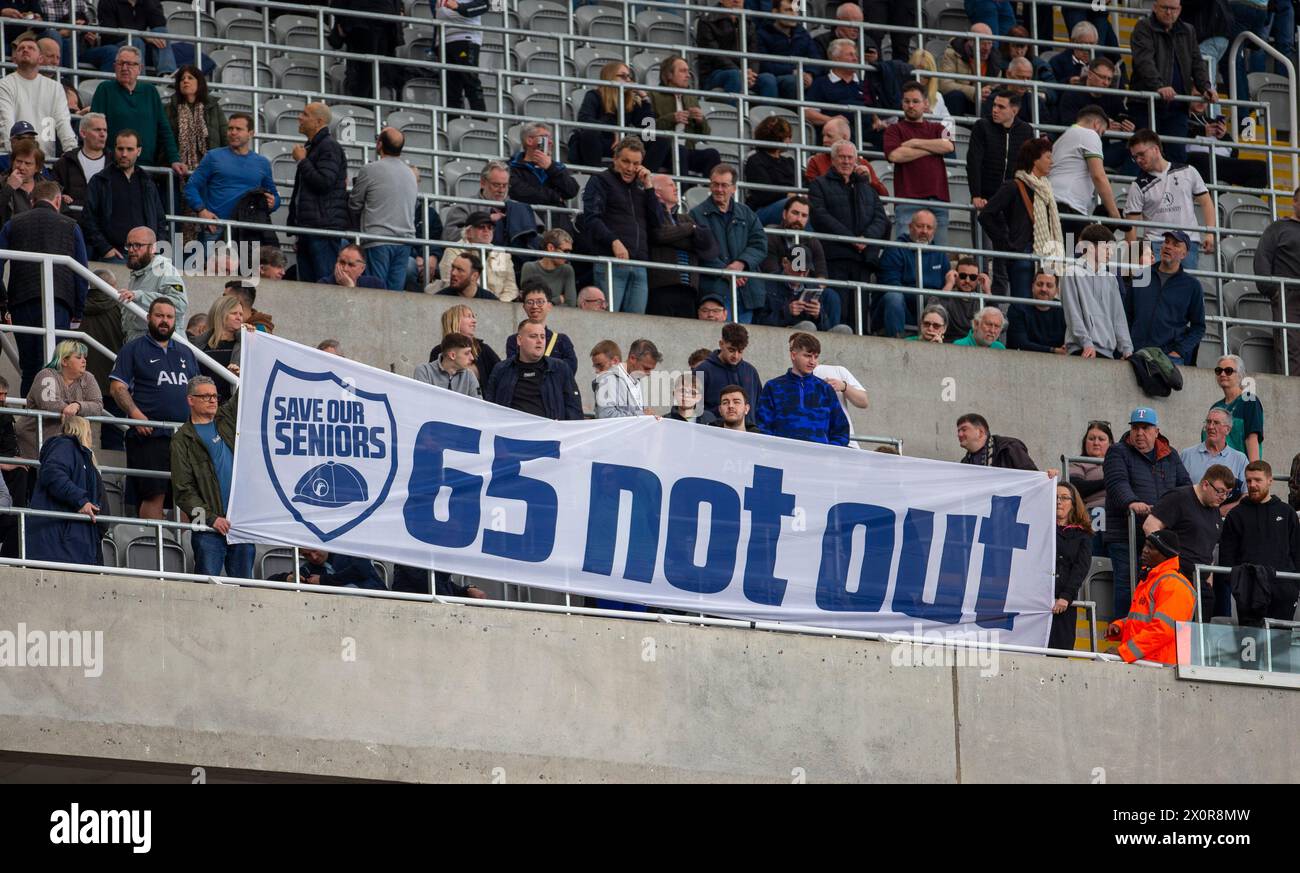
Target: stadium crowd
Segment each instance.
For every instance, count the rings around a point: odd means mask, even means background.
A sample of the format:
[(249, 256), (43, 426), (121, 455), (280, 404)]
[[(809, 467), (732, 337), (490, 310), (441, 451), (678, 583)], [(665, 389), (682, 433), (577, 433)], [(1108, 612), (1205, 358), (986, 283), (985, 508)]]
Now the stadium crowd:
[[(857, 333), (954, 345), (1122, 360), (1149, 349), (1169, 363), (1195, 365), (1207, 333), (1205, 288), (1188, 270), (1209, 269), (1225, 238), (1206, 178), (1259, 189), (1264, 165), (1218, 145), (1229, 137), (1215, 111), (1219, 91), (1202, 54), (1224, 53), (1203, 5), (1160, 0), (1132, 31), (1130, 56), (1090, 48), (1119, 46), (1107, 18), (1066, 11), (1073, 49), (1039, 58), (1025, 28), (1005, 2), (967, 3), (971, 36), (952, 39), (939, 59), (898, 32), (858, 31), (862, 23), (915, 26), (889, 4), (846, 2), (833, 9), (840, 26), (810, 34), (791, 0), (723, 0), (697, 19), (693, 45), (708, 52), (668, 55), (656, 67), (660, 86), (806, 101), (801, 117), (770, 114), (753, 128), (758, 147), (735, 166), (709, 145), (710, 119), (692, 93), (638, 90), (633, 66), (611, 60), (577, 110), (577, 122), (623, 129), (574, 128), (561, 153), (556, 124), (539, 119), (519, 126), (517, 150), (483, 165), (477, 196), (424, 216), (402, 129), (379, 127), (371, 162), (352, 169), (326, 101), (302, 108), (291, 193), (282, 198), (269, 160), (254, 148), (259, 119), (243, 111), (224, 112), (184, 43), (146, 36), (144, 49), (35, 23), (57, 19), (57, 3), (0, 3), (0, 10), (38, 8), (13, 44), (13, 70), (0, 81), (0, 248), (122, 265), (128, 279), (100, 275), (149, 313), (143, 322), (66, 268), (55, 268), (54, 325), (79, 328), (117, 355), (113, 362), (70, 340), (47, 362), (39, 334), (16, 334), (25, 405), (62, 416), (40, 444), (33, 419), (0, 416), (0, 455), (41, 463), (2, 466), (12, 504), (95, 515), (107, 505), (85, 418), (106, 414), (151, 423), (101, 429), (101, 450), (124, 449), (130, 469), (170, 475), (129, 477), (126, 502), (149, 520), (175, 509), (211, 528), (192, 537), (196, 572), (252, 576), (253, 548), (225, 543), (235, 420), (228, 385), (173, 337), (179, 328), (214, 362), (235, 372), (244, 330), (275, 330), (251, 283), (234, 279), (207, 313), (190, 314), (182, 264), (168, 257), (172, 212), (187, 216), (176, 235), (203, 244), (208, 269), (232, 257), (221, 241), (260, 244), (260, 277), (464, 297), (443, 316), (441, 338), (415, 379), (554, 420), (644, 415), (657, 404), (671, 420), (850, 446), (849, 406), (866, 407), (867, 389), (846, 369), (821, 362), (818, 332)], [(1260, 399), (1242, 388), (1243, 358), (1225, 354), (1214, 369), (1224, 396), (1207, 411), (1205, 432), (1176, 452), (1150, 408), (1135, 409), (1117, 439), (1107, 421), (1089, 422), (1077, 462), (1059, 474), (1060, 580), (1054, 612), (1065, 617), (1094, 555), (1112, 558), (1118, 616), (1130, 612), (1129, 512), (1161, 560), (1210, 563), (1300, 571), (1299, 496), (1274, 523)], [(650, 338), (623, 349), (606, 339), (584, 354), (546, 321), (554, 305), (720, 322), (719, 347), (690, 362), (697, 379), (677, 379), (669, 403), (651, 404), (641, 388), (662, 358)], [(448, 108), (484, 109), (478, 73), (483, 1), (438, 4), (437, 18), (447, 20)], [(28, 523), (28, 557), (93, 564), (101, 560), (96, 526), (34, 517)], [(1037, 470), (1022, 444), (973, 412), (956, 421), (961, 462)], [(963, 162), (975, 220), (998, 259), (944, 252), (957, 212), (951, 185), (958, 126), (970, 129)], [(400, 10), (400, 3), (340, 2), (332, 36), (352, 52), (390, 51), (393, 28), (360, 16)], [(1271, 279), (1300, 279), (1300, 221), (1290, 216), (1271, 223), (1256, 247), (1255, 272)], [(12, 260), (2, 302), (8, 324), (43, 326), (39, 263)], [(764, 381), (745, 358), (749, 324), (790, 329), (790, 369)], [(527, 316), (497, 352), (477, 334), (473, 300), (518, 301)], [(304, 579), (384, 588), (368, 562), (308, 552)], [(101, 0), (98, 20), (145, 33), (166, 31), (158, 0)], [(1234, 584), (1274, 591), (1260, 610), (1237, 609), (1242, 622), (1294, 615), (1295, 584), (1234, 571)], [(54, 73), (74, 38), (84, 59), (108, 72), (88, 107)], [(792, 124), (809, 123), (825, 149), (797, 167)], [(1275, 315), (1300, 313), (1300, 292), (1260, 280)], [(1232, 613), (1228, 579), (1205, 591), (1206, 615)], [(429, 590), (424, 571), (398, 568), (395, 590)], [(368, 66), (348, 62), (349, 93), (368, 94)], [(590, 359), (595, 407), (581, 408), (582, 357)], [(742, 43), (792, 62), (736, 62)], [(1234, 32), (1267, 26), (1232, 6), (1226, 18)], [(281, 209), (296, 240), (283, 251), (270, 217)], [(168, 99), (141, 76), (147, 67), (172, 80)], [(440, 572), (435, 590), (481, 597)], [(12, 516), (3, 522), (4, 555), (18, 554)], [(1087, 86), (1091, 91), (1030, 90), (1033, 81)], [(1292, 369), (1300, 363), (1300, 330), (1286, 332)], [(1122, 89), (1160, 94), (1154, 114), (1143, 97), (1126, 98)], [(164, 202), (162, 172), (177, 180), (175, 202)], [(1136, 176), (1119, 198), (1111, 175)], [(982, 306), (989, 293), (1025, 301)], [(741, 5), (776, 17), (742, 20)]]

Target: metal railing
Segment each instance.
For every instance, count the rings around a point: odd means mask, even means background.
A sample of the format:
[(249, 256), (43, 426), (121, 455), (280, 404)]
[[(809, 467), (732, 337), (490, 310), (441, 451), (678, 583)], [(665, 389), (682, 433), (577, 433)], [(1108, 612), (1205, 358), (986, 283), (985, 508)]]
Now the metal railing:
[[(1194, 569), (1195, 609), (1193, 618), (1199, 635), (1200, 650), (1204, 659), (1206, 646), (1201, 587), (1202, 574), (1211, 574), (1222, 575), (1226, 581), (1233, 568), (1210, 564), (1197, 564)], [(1300, 623), (1292, 621), (1265, 618), (1263, 622), (1266, 631), (1272, 627), (1300, 627)], [(1266, 663), (1265, 672), (1271, 671), (1273, 658), (1272, 647), (1272, 635), (1266, 632), (1264, 636), (1266, 648)], [(1300, 573), (1293, 572), (1275, 571), (1276, 578), (1296, 581), (1300, 581)]]

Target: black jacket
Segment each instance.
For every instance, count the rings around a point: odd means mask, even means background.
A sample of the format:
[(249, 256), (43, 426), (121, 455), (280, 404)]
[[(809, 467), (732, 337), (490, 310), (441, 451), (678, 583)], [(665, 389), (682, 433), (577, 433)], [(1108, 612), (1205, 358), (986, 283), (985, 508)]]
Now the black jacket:
[(759, 184), (784, 186), (785, 190), (766, 190), (748, 189), (745, 198), (745, 204), (755, 211), (774, 202), (783, 201), (800, 187), (797, 168), (793, 157), (789, 155), (775, 157), (762, 150), (753, 152), (747, 159), (744, 166), (744, 177), (746, 182)]
[(532, 205), (547, 206), (564, 206), (579, 193), (579, 187), (571, 172), (562, 164), (555, 160), (545, 171), (523, 161), (523, 152), (519, 152), (510, 160), (509, 199)]
[[(809, 193), (811, 218), (819, 232), (881, 240), (888, 238), (889, 222), (883, 204), (867, 179), (854, 174), (846, 181), (836, 172), (832, 171), (811, 182)], [(860, 253), (852, 244), (823, 240), (823, 247), (827, 261), (856, 260), (879, 262), (879, 246), (869, 246)]]
[[(0, 247), (20, 251), (65, 255), (78, 259), (84, 267), (87, 259), (85, 243), (75, 220), (60, 213), (46, 202), (38, 202), (35, 206), (13, 218), (0, 230)], [(42, 293), (41, 262), (13, 260), (9, 262), (9, 277), (7, 285), (0, 281), (0, 300), (10, 307), (40, 299)], [(66, 266), (56, 265), (53, 269), (55, 299), (67, 307), (74, 320), (80, 320), (84, 313), (87, 291), (87, 282)], [(0, 260), (0, 273), (4, 264)]]
[[(702, 88), (714, 71), (740, 68), (737, 60), (733, 57), (714, 54), (707, 49), (720, 49), (726, 51), (741, 51), (739, 18), (728, 10), (721, 10), (717, 13), (701, 15), (697, 26), (695, 44), (701, 50), (697, 57), (698, 82)], [(746, 37), (746, 46), (750, 52), (758, 52), (757, 34), (753, 20), (749, 20)], [(761, 70), (761, 64), (750, 60), (749, 69)]]
[(585, 253), (611, 255), (611, 245), (616, 240), (622, 242), (632, 260), (645, 260), (649, 258), (651, 235), (664, 221), (663, 208), (652, 190), (645, 188), (637, 181), (627, 183), (612, 169), (607, 169), (589, 179), (583, 191), (583, 211), (578, 217), (578, 229)]
[(350, 226), (347, 185), (347, 164), (343, 150), (326, 127), (321, 129), (306, 145), (306, 154), (295, 170), (294, 189), (287, 221), (291, 225), (330, 230), (347, 230)]
[[(63, 193), (72, 198), (74, 204), (85, 205), (88, 189), (88, 182), (79, 159), (82, 149), (77, 148), (62, 155), (50, 170), (55, 180), (59, 182)], [(105, 149), (105, 168), (112, 163), (112, 158)]]
[[(1180, 457), (1163, 434), (1156, 437), (1155, 459), (1138, 451), (1131, 443), (1131, 436), (1126, 432), (1107, 452), (1103, 464), (1106, 493), (1106, 521), (1105, 542), (1126, 542), (1128, 537), (1128, 506), (1135, 501), (1154, 506), (1161, 497), (1176, 488), (1193, 484)], [(1139, 536), (1145, 516), (1139, 516), (1136, 520)]]
[[(543, 357), (545, 368), (541, 390), (541, 397), (546, 417), (555, 420), (580, 420), (584, 419), (579, 391), (572, 372), (566, 363), (553, 358)], [(484, 399), (507, 407), (511, 406), (518, 381), (517, 356), (512, 356), (494, 368), (483, 395)]]
[(1018, 153), (1023, 144), (1034, 137), (1034, 130), (1031, 124), (1017, 117), (1010, 130), (987, 119), (981, 119), (973, 127), (967, 153), (966, 164), (971, 196), (990, 200), (1004, 182), (1014, 176)]
[[(665, 213), (663, 222), (650, 233), (650, 260), (668, 264), (676, 264), (678, 251), (686, 252), (688, 265), (698, 266), (702, 260), (718, 257), (718, 245), (709, 228), (696, 222), (689, 214), (684, 212), (671, 216)], [(659, 288), (680, 285), (682, 275), (689, 276), (689, 288), (698, 289), (700, 273), (684, 273), (672, 268), (648, 269), (648, 288)]]
[(1300, 522), (1295, 511), (1279, 498), (1273, 497), (1261, 504), (1244, 498), (1225, 518), (1219, 545), (1219, 565), (1233, 567), (1242, 564), (1258, 564), (1286, 572), (1294, 572), (1300, 568)]
[[(1167, 29), (1157, 21), (1153, 13), (1147, 17), (1138, 21), (1133, 29), (1130, 42), (1132, 57), (1131, 89), (1137, 91), (1154, 91), (1172, 85), (1174, 61), (1178, 62), (1184, 82), (1184, 94), (1188, 94), (1193, 85), (1202, 92), (1212, 88), (1208, 75), (1208, 70), (1199, 48), (1199, 39), (1216, 34), (1198, 34), (1192, 25), (1181, 19), (1175, 22), (1173, 27)], [(1189, 104), (1177, 104), (1185, 108)]]
[(1091, 556), (1092, 534), (1091, 530), (1076, 526), (1058, 527), (1056, 543), (1057, 562), (1055, 588), (1055, 598), (1072, 601), (1077, 598), (1091, 566)]
[[(1037, 467), (1030, 456), (1024, 443), (1019, 438), (992, 435), (993, 447), (993, 456), (990, 466), (995, 468), (1037, 471)], [(968, 452), (959, 462), (965, 464), (976, 464), (975, 457)]]
[[(1033, 236), (1033, 217), (1026, 209), (1016, 181), (1012, 179), (1003, 183), (979, 214), (978, 221), (989, 237), (994, 250), (1010, 252), (1026, 252), (1032, 250)], [(1035, 195), (1032, 189), (1026, 186), (1026, 192), (1032, 202)]]
[[(93, 259), (101, 258), (108, 250), (116, 248), (125, 256), (123, 248), (127, 234), (132, 228), (114, 226), (112, 221), (114, 212), (110, 181), (114, 174), (121, 175), (122, 171), (115, 165), (106, 164), (105, 169), (95, 175), (88, 183), (86, 199), (80, 222), (86, 241), (89, 257)], [(154, 229), (159, 240), (169, 239), (164, 220), (165, 211), (157, 187), (150, 176), (137, 168), (132, 177), (139, 177), (142, 188), (144, 225)]]

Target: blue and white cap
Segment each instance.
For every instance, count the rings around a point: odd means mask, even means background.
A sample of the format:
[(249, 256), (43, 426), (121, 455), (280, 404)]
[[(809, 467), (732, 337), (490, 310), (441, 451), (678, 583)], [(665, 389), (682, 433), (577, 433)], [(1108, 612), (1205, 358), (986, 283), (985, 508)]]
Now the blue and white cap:
[(319, 507), (336, 508), (356, 502), (363, 502), (369, 499), (367, 486), (363, 477), (351, 466), (330, 461), (311, 468), (299, 480), (294, 490), (293, 501)]
[(1158, 419), (1156, 411), (1152, 408), (1148, 407), (1141, 407), (1134, 409), (1130, 417), (1130, 424), (1146, 424), (1154, 426), (1158, 426)]

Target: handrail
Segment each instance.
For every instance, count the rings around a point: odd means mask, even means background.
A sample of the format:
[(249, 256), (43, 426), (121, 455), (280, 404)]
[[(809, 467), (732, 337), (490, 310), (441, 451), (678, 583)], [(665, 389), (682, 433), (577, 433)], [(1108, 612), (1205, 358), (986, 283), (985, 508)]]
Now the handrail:
[[(1197, 627), (1200, 643), (1200, 650), (1204, 659), (1205, 650), (1205, 623), (1203, 616), (1201, 589), (1201, 578), (1203, 573), (1227, 575), (1231, 573), (1232, 568), (1220, 565), (1197, 563), (1194, 568), (1195, 610), (1193, 615)], [(1278, 620), (1265, 618), (1265, 629), (1266, 656), (1268, 665), (1266, 672), (1272, 672), (1272, 663), (1271, 634), (1266, 633), (1270, 628), (1270, 623), (1278, 623)], [(1291, 580), (1300, 580), (1300, 573), (1274, 570), (1276, 577)], [(1284, 626), (1299, 626), (1295, 622), (1283, 621)]]
[[(1257, 49), (1262, 49), (1286, 68), (1289, 87), (1288, 92), (1292, 99), (1288, 101), (1290, 118), (1289, 131), (1292, 149), (1296, 151), (1291, 155), (1293, 183), (1300, 182), (1300, 124), (1297, 120), (1297, 109), (1295, 97), (1297, 88), (1297, 76), (1295, 66), (1291, 60), (1253, 32), (1243, 31), (1234, 38), (1225, 57), (1229, 75), (1229, 93), (1235, 96), (1238, 92), (1236, 57), (1247, 40), (1253, 43)], [(1233, 105), (1233, 131), (1240, 131), (1238, 108)]]

